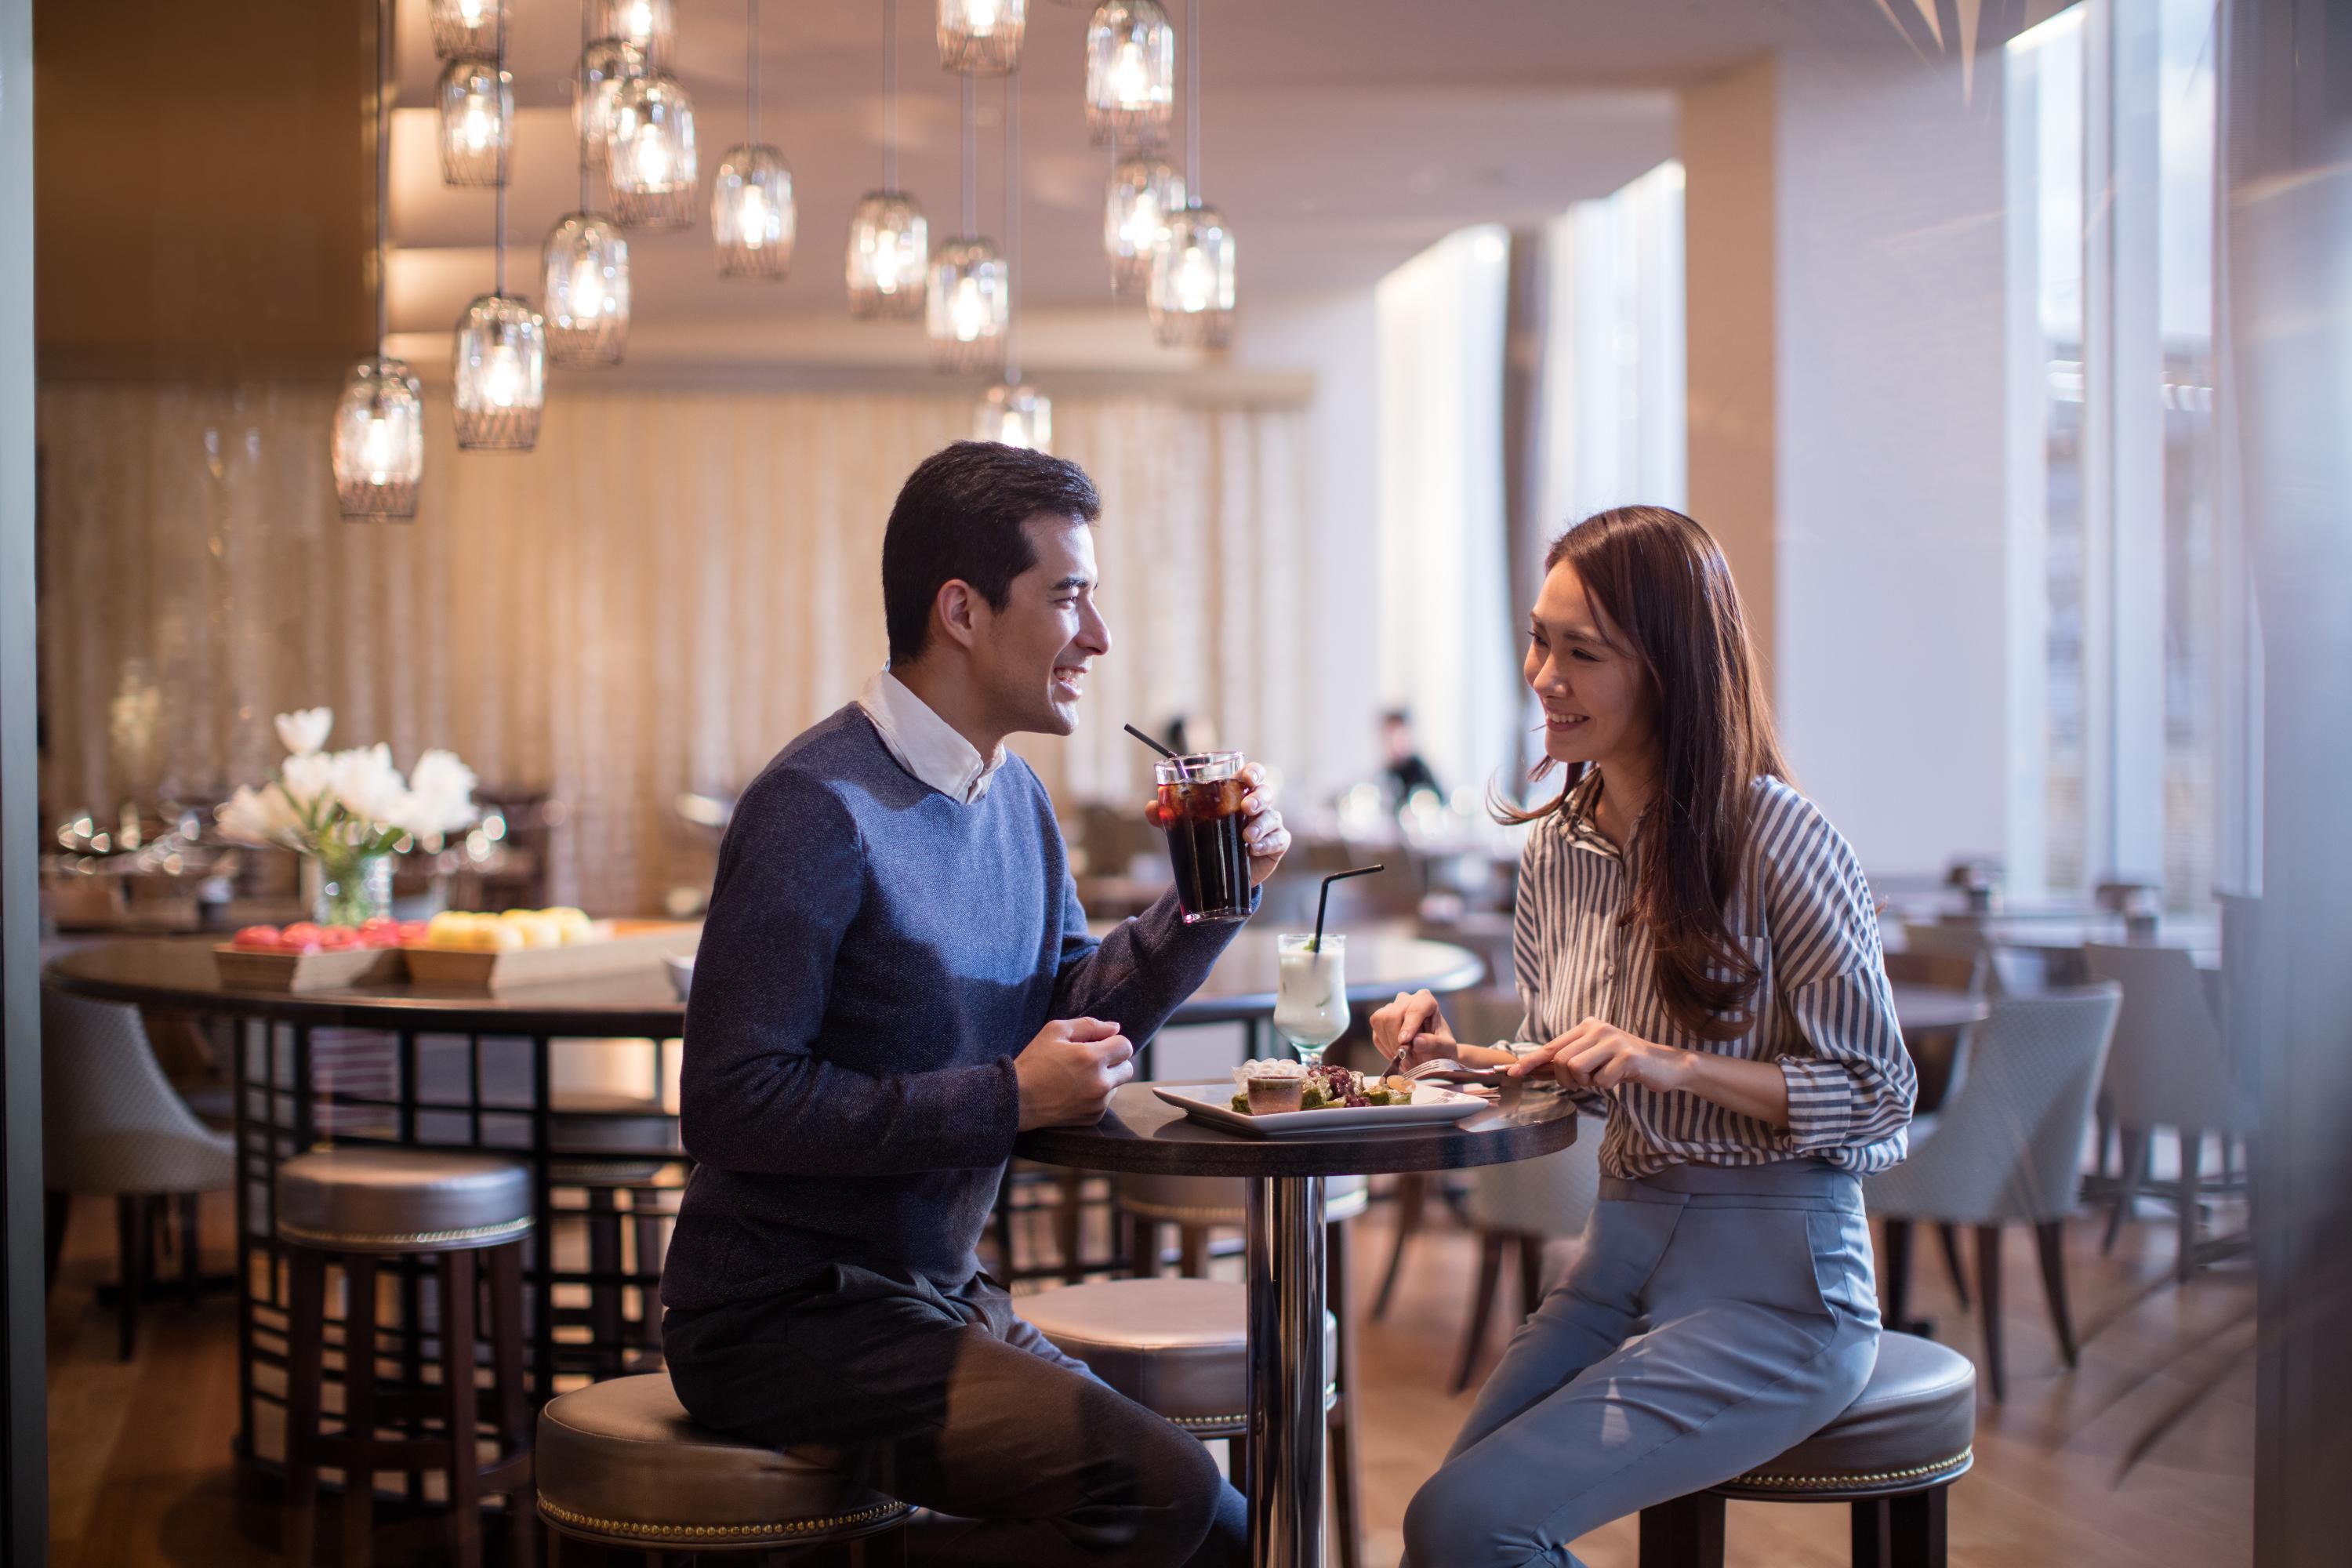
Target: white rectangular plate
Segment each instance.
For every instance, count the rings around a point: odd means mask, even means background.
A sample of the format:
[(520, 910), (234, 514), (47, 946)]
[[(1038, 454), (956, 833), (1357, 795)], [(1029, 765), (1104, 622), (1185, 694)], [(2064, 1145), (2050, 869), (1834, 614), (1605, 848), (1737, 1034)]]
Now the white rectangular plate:
[(1492, 1104), (1488, 1100), (1439, 1085), (1417, 1084), (1412, 1104), (1404, 1105), (1330, 1108), (1265, 1115), (1235, 1112), (1229, 1104), (1234, 1091), (1231, 1079), (1150, 1085), (1157, 1097), (1181, 1110), (1192, 1120), (1245, 1136), (1260, 1138), (1325, 1134), (1350, 1131), (1372, 1131), (1454, 1121)]

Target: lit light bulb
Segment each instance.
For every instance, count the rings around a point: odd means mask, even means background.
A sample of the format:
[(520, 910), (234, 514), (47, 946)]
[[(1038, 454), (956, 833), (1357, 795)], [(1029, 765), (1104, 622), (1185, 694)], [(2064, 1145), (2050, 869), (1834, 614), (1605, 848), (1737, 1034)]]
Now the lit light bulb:
[(635, 0), (626, 14), (626, 33), (631, 40), (641, 43), (648, 41), (654, 26), (653, 10), (649, 0)]
[(591, 255), (575, 261), (571, 276), (569, 289), (571, 313), (575, 320), (588, 321), (605, 313), (612, 306), (604, 287), (604, 268), (598, 259)]
[(488, 144), (495, 132), (490, 118), (482, 101), (478, 98), (468, 100), (461, 128), (461, 133), (469, 151), (478, 153)]
[(1122, 109), (1138, 109), (1148, 105), (1151, 95), (1150, 73), (1142, 50), (1133, 40), (1121, 44), (1110, 73), (1110, 84), (1116, 104)]
[(983, 36), (994, 31), (1001, 18), (1000, 0), (966, 0), (965, 14), (971, 33)]
[(458, 8), (461, 18), (468, 28), (478, 26), (482, 20), (486, 8), (484, 0), (459, 0)]
[(971, 342), (982, 336), (987, 325), (988, 310), (978, 278), (968, 275), (959, 280), (950, 310), (952, 330), (959, 342)]
[(748, 249), (760, 249), (767, 244), (768, 213), (763, 192), (756, 185), (746, 184), (741, 193), (739, 207), (738, 223), (741, 244)]
[(500, 408), (512, 408), (520, 399), (523, 391), (524, 374), (520, 355), (513, 346), (502, 343), (492, 348), (487, 361), (483, 386), (484, 394), (490, 403)]
[(671, 161), (667, 145), (663, 138), (653, 134), (642, 134), (633, 138), (638, 183), (641, 187), (651, 190), (666, 189), (670, 182)]
[(874, 286), (881, 294), (895, 295), (903, 284), (910, 280), (914, 273), (910, 250), (903, 242), (901, 236), (893, 231), (884, 231), (876, 236), (870, 253), (872, 259), (870, 276)]
[(1192, 246), (1185, 250), (1178, 266), (1175, 289), (1181, 310), (1195, 312), (1208, 310), (1214, 300), (1217, 289), (1216, 268), (1203, 249)]
[(380, 486), (387, 482), (396, 455), (394, 436), (388, 419), (380, 413), (371, 417), (362, 446), (362, 463), (368, 472), (370, 484)]
[(1166, 224), (1166, 216), (1156, 195), (1147, 189), (1136, 196), (1121, 232), (1126, 242), (1137, 251), (1148, 251), (1157, 241)]

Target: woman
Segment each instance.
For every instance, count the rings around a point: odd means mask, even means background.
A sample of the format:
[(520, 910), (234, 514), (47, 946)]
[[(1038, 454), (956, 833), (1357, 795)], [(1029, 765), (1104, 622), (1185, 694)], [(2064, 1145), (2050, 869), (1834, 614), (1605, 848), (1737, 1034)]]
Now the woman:
[(1441, 1468), (1408, 1508), (1407, 1563), (1423, 1568), (1574, 1563), (1566, 1543), (1608, 1521), (1738, 1475), (1811, 1434), (1851, 1403), (1872, 1372), (1880, 1330), (1858, 1177), (1901, 1161), (1914, 1094), (1914, 1072), (1899, 1038), (1869, 890), (1849, 846), (1787, 781), (1728, 567), (1712, 538), (1687, 516), (1636, 506), (1594, 515), (1554, 542), (1531, 621), (1524, 671), (1544, 710), (1546, 764), (1567, 768), (1559, 797), (1535, 813), (1501, 815), (1534, 825), (1520, 864), (1514, 952), (1530, 1047), (1458, 1045), (1430, 993), (1402, 996), (1372, 1016), (1375, 1043), (1407, 1062), (1446, 1055), (1523, 1075), (1548, 1071), (1591, 1112), (1604, 1115), (1601, 1193), (1572, 1269), (1514, 1339)]

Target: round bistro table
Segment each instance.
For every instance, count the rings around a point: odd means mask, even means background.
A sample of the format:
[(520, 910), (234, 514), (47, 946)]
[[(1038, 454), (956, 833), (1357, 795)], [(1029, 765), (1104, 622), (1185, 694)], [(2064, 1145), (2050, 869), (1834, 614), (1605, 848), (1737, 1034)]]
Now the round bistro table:
[(1039, 1129), (1020, 1136), (1014, 1152), (1034, 1161), (1094, 1171), (1249, 1178), (1246, 1230), (1248, 1416), (1247, 1491), (1253, 1560), (1261, 1568), (1321, 1568), (1325, 1434), (1322, 1352), (1326, 1301), (1323, 1205), (1327, 1176), (1458, 1169), (1531, 1158), (1567, 1148), (1577, 1137), (1576, 1109), (1564, 1094), (1530, 1087), (1456, 1122), (1372, 1132), (1344, 1131), (1327, 1135), (1252, 1138), (1198, 1124), (1156, 1096), (1149, 1083), (1131, 1083), (1116, 1091), (1108, 1112), (1093, 1125)]

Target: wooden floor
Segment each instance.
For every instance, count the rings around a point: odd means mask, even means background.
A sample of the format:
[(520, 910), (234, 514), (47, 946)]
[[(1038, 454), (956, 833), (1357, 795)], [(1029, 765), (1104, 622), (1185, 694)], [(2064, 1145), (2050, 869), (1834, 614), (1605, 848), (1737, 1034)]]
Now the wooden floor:
[[(2083, 1355), (2079, 1372), (2063, 1371), (2043, 1311), (2029, 1232), (2016, 1232), (2005, 1255), (2009, 1402), (1980, 1405), (1976, 1468), (1953, 1491), (1950, 1562), (1978, 1568), (2228, 1568), (2252, 1559), (2253, 1283), (2243, 1262), (2207, 1271), (2185, 1288), (2171, 1283), (2171, 1225), (2153, 1204), (2106, 1259), (2097, 1255), (2097, 1224), (2087, 1216), (2069, 1227), (2068, 1248)], [(93, 1304), (92, 1289), (112, 1274), (111, 1204), (79, 1205), (49, 1316), (52, 1562), (60, 1568), (240, 1564), (273, 1560), (236, 1528), (229, 1458), (235, 1416), (234, 1306), (225, 1300), (151, 1309), (136, 1361), (116, 1363), (113, 1318)], [(1434, 1466), (1469, 1405), (1444, 1388), (1467, 1303), (1471, 1238), (1444, 1225), (1419, 1237), (1388, 1321), (1362, 1326), (1360, 1405), (1369, 1568), (1395, 1563), (1404, 1504)], [(1728, 1524), (1730, 1563), (1797, 1568), (1845, 1563), (1847, 1528), (1843, 1509), (1733, 1503)], [(1976, 1320), (1958, 1310), (1930, 1237), (1915, 1265), (1914, 1310), (1936, 1319), (1945, 1341), (1977, 1354)], [(1391, 1235), (1384, 1205), (1357, 1225), (1358, 1300), (1367, 1303)], [(388, 1564), (438, 1561), (437, 1536), (422, 1523), (381, 1528), (378, 1560)], [(1633, 1568), (1634, 1525), (1626, 1520), (1583, 1539), (1576, 1549), (1593, 1568)], [(230, 1218), (225, 1196), (205, 1212), (212, 1269), (226, 1269)], [(2231, 1228), (2243, 1215), (2225, 1205), (2217, 1223)]]

